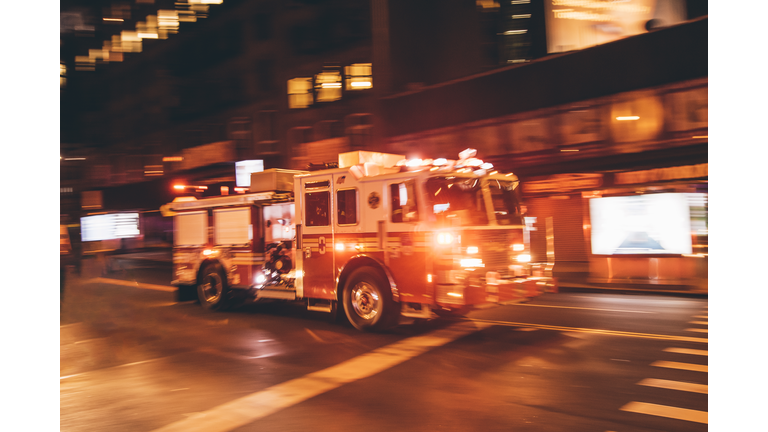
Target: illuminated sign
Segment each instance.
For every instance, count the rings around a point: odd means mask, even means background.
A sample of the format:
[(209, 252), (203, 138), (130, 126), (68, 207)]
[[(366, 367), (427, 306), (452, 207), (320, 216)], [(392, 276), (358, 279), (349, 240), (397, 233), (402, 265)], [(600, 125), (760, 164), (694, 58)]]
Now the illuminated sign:
[(686, 19), (686, 8), (684, 0), (635, 0), (613, 1), (589, 0), (545, 0), (547, 49), (549, 53), (572, 51), (610, 42), (630, 36), (646, 32), (649, 24), (655, 26), (667, 26), (679, 23)]
[(690, 254), (692, 250), (691, 230), (692, 222), (691, 218), (692, 196), (701, 194), (664, 193), (633, 196), (594, 198), (589, 200), (590, 214), (592, 231), (591, 236), (592, 253), (600, 255), (644, 254)]
[(86, 242), (91, 241), (96, 241), (138, 237), (140, 234), (139, 213), (120, 213), (116, 214), (105, 214), (81, 217), (81, 229), (82, 241)]

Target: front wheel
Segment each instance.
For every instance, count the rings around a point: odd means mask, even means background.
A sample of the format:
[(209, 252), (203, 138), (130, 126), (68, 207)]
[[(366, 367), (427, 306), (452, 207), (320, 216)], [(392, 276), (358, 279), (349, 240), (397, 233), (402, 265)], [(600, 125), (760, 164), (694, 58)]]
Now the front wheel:
[(226, 296), (227, 294), (227, 284), (226, 279), (218, 265), (210, 265), (206, 266), (201, 274), (197, 289), (198, 297), (202, 306), (210, 310), (224, 310), (227, 306)]
[(398, 309), (396, 304), (392, 299), (390, 287), (383, 276), (377, 270), (367, 267), (356, 270), (351, 274), (344, 288), (343, 295), (343, 304), (346, 315), (352, 325), (359, 330), (368, 331), (375, 331), (384, 330), (395, 325), (398, 317)]

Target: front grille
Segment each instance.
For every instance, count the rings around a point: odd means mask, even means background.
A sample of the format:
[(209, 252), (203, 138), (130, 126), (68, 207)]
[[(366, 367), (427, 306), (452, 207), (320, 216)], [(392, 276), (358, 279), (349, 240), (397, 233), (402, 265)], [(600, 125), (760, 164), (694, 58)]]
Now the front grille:
[(470, 240), (480, 248), (481, 257), (485, 266), (484, 271), (496, 271), (503, 275), (508, 272), (511, 261), (508, 236), (507, 230), (483, 230), (481, 231), (473, 231), (465, 234), (469, 234)]

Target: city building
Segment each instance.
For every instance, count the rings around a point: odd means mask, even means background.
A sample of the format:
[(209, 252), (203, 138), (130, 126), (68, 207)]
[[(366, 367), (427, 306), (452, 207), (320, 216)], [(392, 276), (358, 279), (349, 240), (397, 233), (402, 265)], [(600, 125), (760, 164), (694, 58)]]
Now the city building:
[[(535, 259), (559, 276), (591, 283), (624, 283), (706, 290), (707, 246), (707, 8), (694, 0), (608, 2), (567, 0), (471, 1), (447, 0), (298, 1), (226, 1), (201, 8), (199, 2), (182, 2), (140, 20), (136, 17), (162, 2), (137, 2), (131, 10), (137, 30), (166, 29), (166, 39), (118, 38), (73, 67), (93, 68), (95, 87), (66, 75), (66, 92), (83, 91), (81, 105), (91, 106), (76, 138), (86, 144), (72, 150), (69, 163), (81, 163), (80, 177), (62, 180), (62, 193), (79, 194), (81, 205), (72, 214), (90, 210), (137, 210), (159, 214), (158, 207), (173, 198), (175, 185), (195, 186), (199, 194), (234, 193), (236, 161), (261, 160), (264, 167), (303, 169), (309, 164), (334, 161), (338, 153), (356, 149), (385, 151), (416, 157), (454, 157), (466, 147), (477, 148), (480, 156), (502, 170), (515, 172), (523, 180)], [(657, 219), (656, 212), (674, 215), (675, 229), (668, 230), (671, 220)], [(113, 9), (104, 18), (124, 17), (126, 9)], [(614, 216), (634, 224), (611, 225)], [(104, 51), (119, 45), (123, 52)]]

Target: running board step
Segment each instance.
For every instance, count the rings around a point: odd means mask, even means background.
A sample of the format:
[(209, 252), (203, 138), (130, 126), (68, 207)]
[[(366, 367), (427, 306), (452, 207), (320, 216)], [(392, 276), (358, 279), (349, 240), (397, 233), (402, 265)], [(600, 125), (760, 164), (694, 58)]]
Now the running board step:
[(433, 317), (433, 314), (429, 305), (427, 304), (416, 304), (402, 303), (401, 311), (401, 315), (406, 317), (417, 318), (429, 319)]
[(265, 298), (273, 299), (290, 300), (296, 300), (296, 295), (295, 290), (278, 290), (263, 289), (259, 290), (256, 290), (256, 299)]
[(333, 311), (333, 303), (329, 300), (325, 301), (321, 300), (315, 300), (309, 299), (308, 301), (307, 310), (312, 311), (327, 312), (329, 313)]

